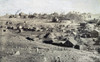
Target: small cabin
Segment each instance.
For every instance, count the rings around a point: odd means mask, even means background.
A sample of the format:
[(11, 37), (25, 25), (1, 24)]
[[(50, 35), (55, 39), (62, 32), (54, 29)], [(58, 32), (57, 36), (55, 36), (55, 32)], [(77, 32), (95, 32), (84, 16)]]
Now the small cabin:
[(73, 46), (77, 45), (77, 41), (72, 37), (69, 37), (68, 39), (64, 44), (65, 46), (70, 47), (75, 47)]
[(82, 44), (80, 44), (73, 38), (75, 37), (71, 37), (63, 44), (67, 47), (70, 47), (81, 50), (86, 50), (86, 46)]

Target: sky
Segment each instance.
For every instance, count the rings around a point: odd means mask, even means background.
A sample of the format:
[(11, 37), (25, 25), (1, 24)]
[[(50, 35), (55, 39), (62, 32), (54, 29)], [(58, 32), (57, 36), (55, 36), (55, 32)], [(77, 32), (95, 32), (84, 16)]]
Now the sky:
[(62, 13), (66, 13), (70, 11), (86, 12), (89, 13), (87, 12), (91, 13), (95, 13), (93, 14), (98, 13), (100, 13), (100, 0), (0, 0), (0, 15), (3, 15), (7, 13), (10, 14), (14, 14), (19, 10), (21, 11), (19, 12), (30, 13), (35, 13), (33, 12), (40, 13), (50, 13), (55, 12)]

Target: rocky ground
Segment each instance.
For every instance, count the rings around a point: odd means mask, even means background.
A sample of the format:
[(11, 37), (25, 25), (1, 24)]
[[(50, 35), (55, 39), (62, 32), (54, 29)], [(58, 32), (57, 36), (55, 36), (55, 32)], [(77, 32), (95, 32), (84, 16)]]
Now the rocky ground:
[[(78, 16), (80, 15), (71, 13), (73, 14), (68, 13), (66, 17), (67, 18), (66, 20), (64, 14), (61, 20), (61, 17), (59, 16), (56, 17), (58, 18), (50, 19), (49, 18), (50, 15), (45, 15), (45, 17), (41, 17), (44, 15), (38, 16), (38, 18), (34, 16), (33, 18), (23, 18), (24, 16), (26, 17), (26, 15), (19, 15), (19, 17), (17, 18), (11, 15), (8, 18), (8, 15), (4, 16), (3, 15), (0, 19), (0, 62), (100, 62), (100, 36), (99, 23), (99, 18), (95, 19), (88, 20), (90, 19), (88, 18), (85, 19), (80, 17)], [(83, 16), (82, 13), (81, 16)], [(21, 17), (23, 17), (22, 18), (18, 18)], [(96, 21), (98, 22), (93, 22)]]

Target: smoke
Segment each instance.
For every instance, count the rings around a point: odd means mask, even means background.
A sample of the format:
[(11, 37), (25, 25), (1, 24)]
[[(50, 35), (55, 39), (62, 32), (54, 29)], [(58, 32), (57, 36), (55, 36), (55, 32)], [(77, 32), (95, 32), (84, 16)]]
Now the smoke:
[(20, 10), (20, 8), (22, 12), (29, 13), (35, 13), (33, 12), (41, 13), (45, 13), (60, 12), (64, 12), (75, 11), (86, 12), (99, 13), (100, 11), (100, 1), (98, 0), (0, 0), (0, 14), (4, 14), (8, 13), (9, 14), (13, 14), (17, 12), (17, 10)]

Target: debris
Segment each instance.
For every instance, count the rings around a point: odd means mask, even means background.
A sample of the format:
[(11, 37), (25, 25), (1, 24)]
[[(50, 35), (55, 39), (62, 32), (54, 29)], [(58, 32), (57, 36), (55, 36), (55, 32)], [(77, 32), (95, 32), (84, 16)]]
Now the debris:
[(20, 55), (20, 51), (18, 51), (14, 54), (15, 56)]

